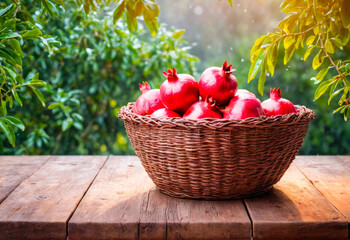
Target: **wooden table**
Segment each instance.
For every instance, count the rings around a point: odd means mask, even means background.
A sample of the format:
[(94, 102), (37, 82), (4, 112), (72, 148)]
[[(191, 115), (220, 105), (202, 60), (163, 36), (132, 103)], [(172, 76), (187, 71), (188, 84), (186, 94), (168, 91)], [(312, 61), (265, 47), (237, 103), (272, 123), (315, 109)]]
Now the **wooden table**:
[(158, 192), (142, 167), (138, 158), (134, 156), (0, 156), (0, 239), (68, 239), (96, 239), (270, 239), (331, 239), (340, 240), (349, 238), (350, 202), (350, 156), (299, 156), (278, 184), (266, 194), (256, 197), (239, 200), (221, 201), (197, 201), (171, 198)]

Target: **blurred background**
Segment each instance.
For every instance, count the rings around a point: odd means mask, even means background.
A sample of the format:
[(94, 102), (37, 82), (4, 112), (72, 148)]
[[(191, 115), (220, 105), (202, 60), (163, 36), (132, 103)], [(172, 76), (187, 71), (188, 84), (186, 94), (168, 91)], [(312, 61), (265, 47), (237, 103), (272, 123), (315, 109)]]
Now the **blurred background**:
[[(179, 72), (193, 74), (197, 80), (206, 67), (219, 66), (226, 60), (237, 69), (235, 75), (239, 82), (239, 88), (245, 88), (256, 94), (261, 101), (269, 98), (270, 87), (281, 87), (282, 96), (289, 99), (295, 104), (304, 105), (315, 110), (317, 117), (311, 124), (300, 154), (318, 154), (323, 155), (350, 154), (350, 131), (349, 122), (345, 122), (341, 114), (332, 114), (337, 102), (333, 101), (334, 106), (328, 106), (327, 97), (323, 96), (317, 101), (312, 100), (316, 87), (310, 79), (315, 73), (311, 66), (312, 57), (304, 62), (301, 54), (297, 53), (287, 65), (283, 65), (282, 58), (278, 60), (274, 77), (267, 76), (264, 97), (257, 93), (257, 78), (247, 85), (247, 77), (250, 65), (249, 57), (251, 48), (258, 37), (272, 30), (284, 16), (279, 10), (280, 0), (237, 0), (231, 9), (227, 1), (199, 0), (162, 0), (158, 2), (160, 9), (159, 21), (162, 25), (156, 37), (151, 37), (147, 29), (142, 26), (137, 33), (130, 34), (123, 19), (119, 20), (114, 27), (109, 6), (98, 13), (87, 16), (82, 9), (77, 9), (73, 2), (68, 2), (66, 10), (60, 9), (60, 17), (54, 20), (36, 11), (33, 2), (33, 11), (36, 22), (63, 44), (50, 56), (44, 49), (44, 45), (34, 42), (25, 49), (24, 75), (40, 72), (40, 78), (48, 82), (50, 86), (42, 90), (47, 102), (53, 109), (44, 108), (34, 96), (24, 92), (24, 107), (13, 110), (20, 119), (25, 119), (26, 131), (16, 133), (16, 147), (12, 148), (2, 133), (0, 149), (3, 154), (135, 154), (125, 132), (123, 122), (116, 117), (121, 106), (137, 99), (139, 95), (138, 83), (148, 81), (152, 87), (159, 87), (163, 80), (162, 71), (174, 66)], [(341, 54), (349, 56), (349, 49), (345, 49)], [(25, 102), (34, 102), (37, 104), (25, 104)]]

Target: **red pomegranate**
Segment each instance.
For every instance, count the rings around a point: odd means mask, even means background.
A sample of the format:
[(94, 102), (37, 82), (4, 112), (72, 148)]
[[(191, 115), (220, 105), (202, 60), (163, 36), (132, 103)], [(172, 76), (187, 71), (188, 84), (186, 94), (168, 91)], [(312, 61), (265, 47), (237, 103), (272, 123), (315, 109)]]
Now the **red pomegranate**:
[(158, 89), (154, 89), (152, 90), (147, 82), (143, 82), (143, 83), (138, 85), (142, 93), (139, 97), (135, 103), (133, 107), (133, 112), (139, 115), (149, 115), (153, 113), (155, 111), (161, 108), (165, 108), (161, 100), (160, 95), (160, 90)]
[(191, 105), (199, 100), (199, 95), (198, 84), (194, 78), (190, 75), (186, 74), (177, 74), (177, 73), (174, 67), (172, 72), (169, 68), (168, 73), (164, 72), (163, 71), (163, 75), (168, 79), (164, 81), (160, 88), (160, 93), (161, 99), (164, 105), (169, 109), (177, 112), (181, 114), (185, 113), (186, 111)]
[(183, 117), (183, 118), (190, 119), (194, 119), (213, 118), (222, 118), (222, 114), (219, 109), (218, 109), (214, 100), (211, 97), (206, 99), (206, 101), (199, 101), (193, 104), (186, 112)]
[(256, 95), (249, 91), (245, 89), (238, 89), (236, 93), (236, 97), (238, 95), (242, 95), (246, 94), (250, 95), (254, 97), (256, 97)]
[(182, 118), (180, 117), (182, 116), (177, 113), (169, 109), (163, 108), (161, 109), (156, 110), (158, 111), (153, 112), (151, 116), (153, 117), (164, 118), (177, 118), (175, 117)]
[(231, 99), (227, 107), (223, 110), (225, 119), (235, 119), (240, 120), (245, 119), (250, 117), (254, 117), (265, 116), (265, 114), (260, 102), (256, 97), (249, 94), (241, 94), (243, 95), (238, 95)]
[(217, 105), (226, 105), (230, 100), (230, 99), (234, 97), (237, 91), (238, 87), (238, 83), (236, 78), (232, 73), (237, 69), (232, 69), (232, 63), (229, 67), (226, 60), (222, 67), (223, 68), (215, 67), (211, 67), (206, 69), (202, 74), (199, 81), (199, 88), (200, 96), (205, 100), (209, 95), (215, 100)]
[(295, 107), (292, 102), (286, 99), (282, 98), (281, 97), (281, 91), (279, 87), (276, 91), (276, 89), (271, 89), (270, 92), (270, 99), (265, 100), (262, 104), (262, 106), (265, 112), (267, 117), (271, 116), (282, 115), (292, 113), (297, 113), (297, 111)]

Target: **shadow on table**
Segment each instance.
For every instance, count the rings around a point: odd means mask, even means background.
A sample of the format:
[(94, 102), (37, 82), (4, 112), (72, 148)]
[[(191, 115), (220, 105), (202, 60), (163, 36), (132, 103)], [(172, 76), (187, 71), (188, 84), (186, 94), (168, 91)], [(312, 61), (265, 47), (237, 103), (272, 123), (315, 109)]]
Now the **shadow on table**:
[(297, 206), (300, 203), (295, 202), (284, 192), (276, 187), (272, 187), (269, 191), (260, 195), (253, 197), (244, 199), (249, 213), (252, 218), (263, 221), (275, 221), (279, 220), (288, 221), (302, 221), (303, 219)]

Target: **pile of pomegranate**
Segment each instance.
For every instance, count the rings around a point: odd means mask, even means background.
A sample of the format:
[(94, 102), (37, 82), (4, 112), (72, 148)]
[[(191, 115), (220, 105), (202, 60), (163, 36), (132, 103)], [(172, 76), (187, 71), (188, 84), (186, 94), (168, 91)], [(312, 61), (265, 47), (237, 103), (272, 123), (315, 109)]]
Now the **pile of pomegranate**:
[(270, 98), (261, 103), (259, 99), (252, 93), (244, 89), (238, 89), (238, 83), (236, 78), (232, 73), (237, 69), (232, 69), (232, 65), (228, 65), (226, 60), (222, 67), (208, 67), (202, 74), (198, 83), (192, 75), (184, 74), (177, 74), (175, 68), (162, 73), (166, 79), (162, 84), (160, 89), (151, 89), (147, 81), (139, 85), (142, 93), (133, 106), (133, 113), (140, 115), (149, 115), (160, 118), (180, 118), (193, 119), (214, 118), (235, 119), (239, 120), (253, 117), (282, 115), (297, 112), (292, 102), (281, 97), (281, 89), (271, 89), (270, 94)]

